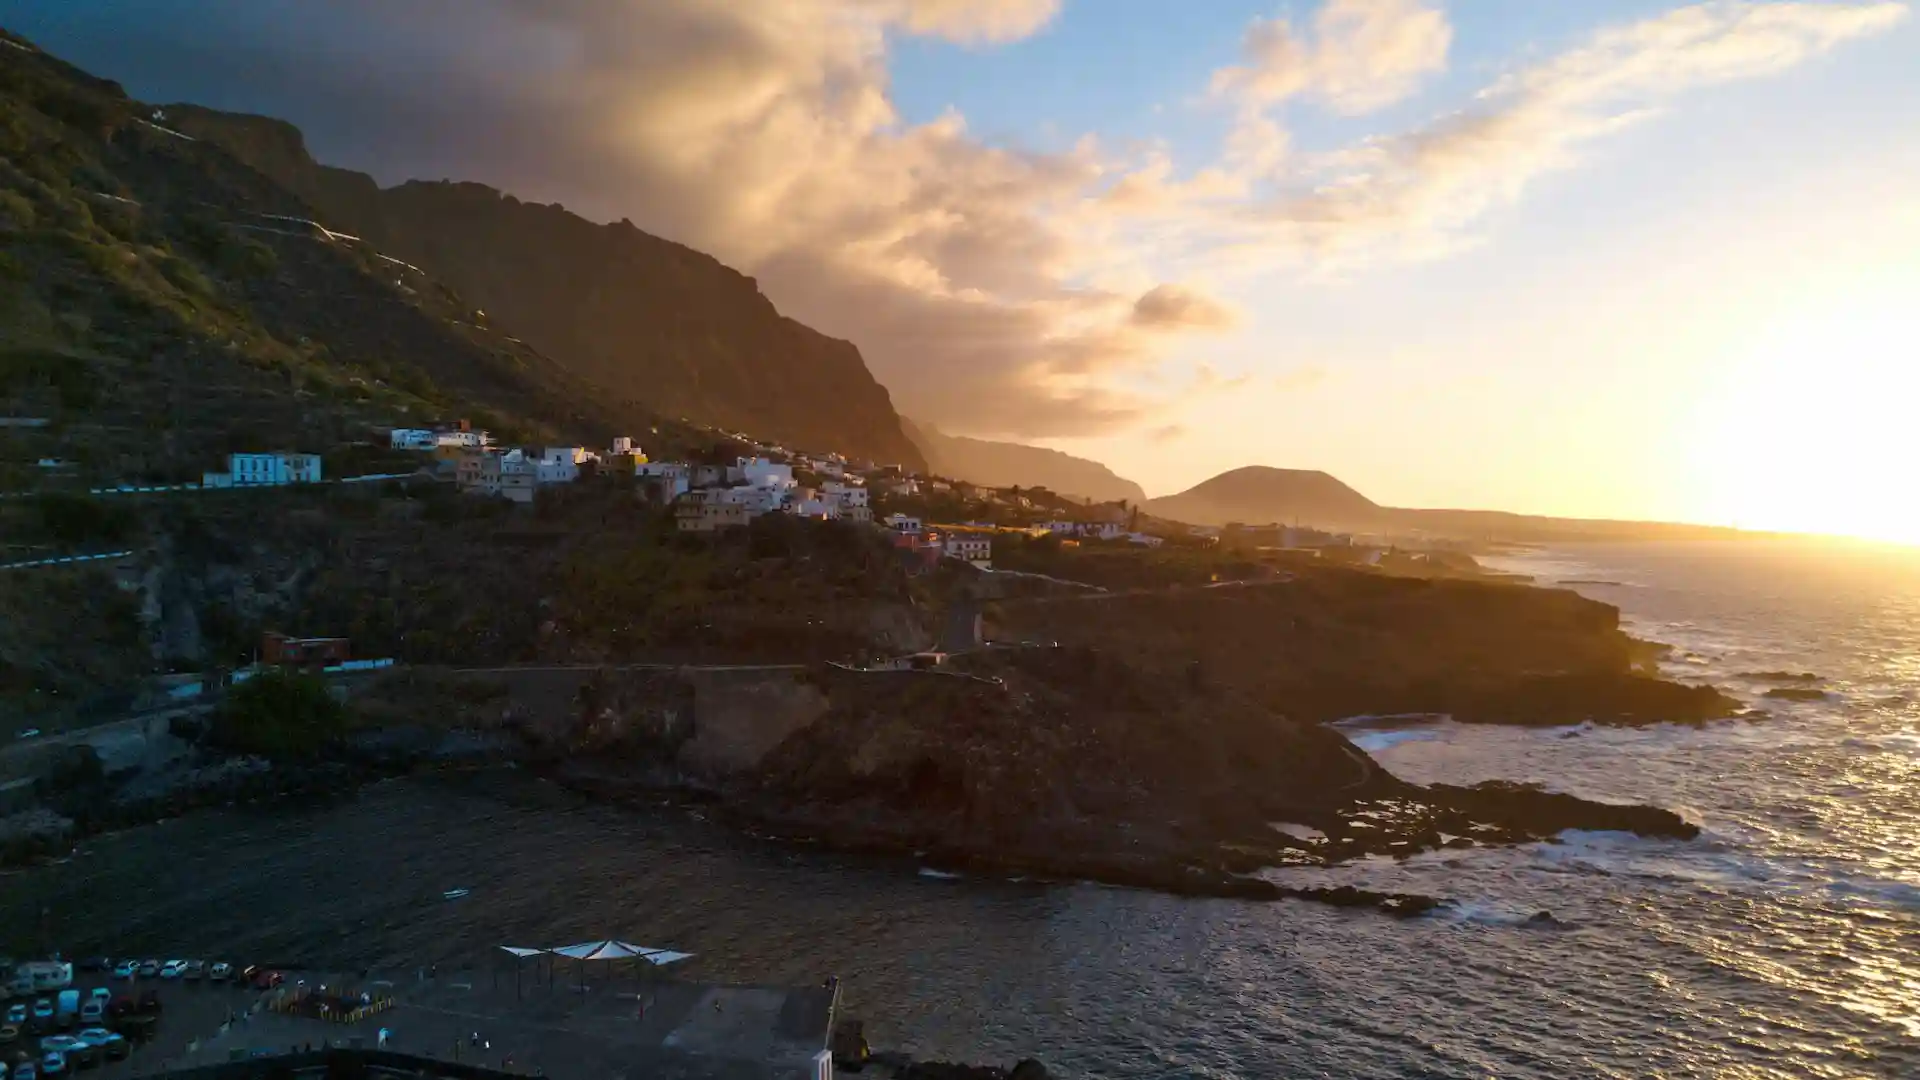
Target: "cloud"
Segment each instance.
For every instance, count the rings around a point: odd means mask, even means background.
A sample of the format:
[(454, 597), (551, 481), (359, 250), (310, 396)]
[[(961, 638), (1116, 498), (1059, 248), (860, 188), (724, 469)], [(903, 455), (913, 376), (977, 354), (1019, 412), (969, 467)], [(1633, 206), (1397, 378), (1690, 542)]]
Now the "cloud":
[(1242, 41), (1243, 64), (1219, 69), (1212, 78), (1212, 92), (1257, 109), (1301, 95), (1313, 95), (1341, 113), (1364, 113), (1402, 99), (1415, 89), (1421, 77), (1444, 70), (1453, 31), (1444, 13), (1418, 0), (1328, 0), (1314, 19), (1312, 34), (1303, 36), (1286, 17), (1254, 20)]
[(1159, 282), (1437, 254), (1470, 242), (1473, 223), (1606, 134), (1650, 116), (1689, 88), (1773, 74), (1899, 21), (1903, 3), (1703, 3), (1600, 32), (1578, 48), (1496, 79), (1463, 111), (1329, 153), (1301, 153), (1279, 117), (1281, 104), (1303, 101), (1354, 114), (1402, 100), (1445, 65), (1453, 31), (1438, 7), (1420, 0), (1329, 0), (1299, 25), (1275, 17), (1249, 26), (1239, 62), (1216, 73), (1209, 88), (1236, 116), (1217, 159), (1183, 172), (1165, 146), (1110, 148), (1090, 138), (1054, 154), (994, 146), (974, 135), (958, 112), (911, 124), (895, 109), (887, 70), (893, 41), (913, 34), (983, 49), (1046, 31), (1061, 0), (341, 0), (305, 5), (239, 0), (184, 0), (161, 9), (102, 0), (65, 0), (44, 22), (70, 40), (90, 25), (96, 47), (74, 55), (147, 94), (286, 116), (302, 126), (321, 159), (399, 179), (471, 178), (608, 221), (620, 219), (711, 253), (754, 277), (786, 314), (856, 343), (902, 410), (956, 432), (1032, 438), (1089, 436), (1164, 425), (1171, 410), (1245, 383), (1165, 359), (1185, 334), (1222, 330), (1234, 315), (1214, 300)]
[(1276, 389), (1287, 392), (1294, 392), (1310, 389), (1323, 383), (1330, 377), (1330, 373), (1325, 367), (1318, 365), (1309, 365), (1281, 372), (1273, 378), (1272, 384)]
[(1314, 166), (1312, 190), (1280, 195), (1244, 215), (1267, 227), (1266, 239), (1333, 257), (1388, 243), (1404, 254), (1441, 254), (1458, 246), (1457, 232), (1495, 205), (1514, 201), (1538, 175), (1575, 163), (1583, 145), (1654, 116), (1675, 96), (1694, 88), (1776, 74), (1825, 53), (1845, 41), (1886, 30), (1907, 16), (1905, 3), (1753, 3), (1713, 2), (1682, 8), (1639, 22), (1603, 30), (1579, 47), (1500, 79), (1479, 94), (1471, 107), (1411, 132), (1374, 139), (1323, 157)]
[(1173, 284), (1161, 284), (1141, 295), (1133, 305), (1131, 321), (1135, 326), (1153, 329), (1225, 330), (1232, 327), (1238, 321), (1235, 313), (1224, 305), (1192, 290)]
[(1157, 444), (1178, 440), (1187, 434), (1186, 426), (1178, 424), (1168, 424), (1151, 429), (1146, 434), (1147, 440)]

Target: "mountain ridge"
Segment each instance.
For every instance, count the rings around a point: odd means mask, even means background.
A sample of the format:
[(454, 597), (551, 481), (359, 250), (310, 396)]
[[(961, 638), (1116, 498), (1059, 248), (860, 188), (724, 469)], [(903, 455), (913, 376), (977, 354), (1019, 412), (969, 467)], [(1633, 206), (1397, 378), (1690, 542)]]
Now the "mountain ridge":
[(1105, 502), (1123, 500), (1136, 505), (1146, 502), (1145, 492), (1136, 482), (1118, 476), (1105, 464), (1047, 448), (946, 434), (932, 424), (902, 416), (903, 428), (924, 454), (932, 473), (990, 487), (1043, 487), (1057, 494)]
[(1471, 538), (1526, 542), (1559, 542), (1668, 539), (1747, 538), (1768, 535), (1723, 527), (1662, 522), (1556, 517), (1502, 511), (1389, 507), (1378, 504), (1324, 471), (1248, 466), (1226, 471), (1181, 492), (1148, 500), (1142, 508), (1152, 516), (1198, 525), (1291, 523), (1361, 532), (1415, 531)]
[(164, 122), (192, 137), (213, 142), (311, 205), (330, 229), (353, 234), (445, 281), (496, 322), (597, 386), (647, 401), (654, 412), (738, 430), (813, 450), (830, 450), (917, 469), (925, 464), (919, 449), (907, 436), (886, 389), (872, 375), (855, 344), (827, 336), (781, 313), (752, 278), (697, 250), (644, 232), (627, 220), (599, 225), (554, 204), (529, 203), (481, 183), (412, 180), (384, 189), (368, 174), (321, 164), (310, 155), (298, 127), (277, 118), (226, 112), (185, 103), (161, 106)]

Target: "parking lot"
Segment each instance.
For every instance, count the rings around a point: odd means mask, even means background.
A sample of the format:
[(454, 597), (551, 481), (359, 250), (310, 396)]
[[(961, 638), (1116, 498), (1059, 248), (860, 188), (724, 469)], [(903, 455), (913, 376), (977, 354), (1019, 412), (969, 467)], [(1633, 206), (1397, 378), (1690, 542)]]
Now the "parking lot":
[[(388, 1032), (387, 1047), (400, 1052), (562, 1080), (641, 1072), (674, 1080), (780, 1080), (812, 1076), (811, 1057), (824, 1047), (833, 1011), (830, 989), (725, 986), (660, 978), (517, 979), (510, 973), (395, 973), (395, 982), (368, 976), (289, 971), (282, 986), (268, 992), (235, 983), (179, 979), (115, 979), (102, 972), (76, 972), (72, 987), (84, 1001), (96, 986), (137, 999), (152, 990), (159, 1002), (158, 1019), (145, 1042), (130, 1041), (127, 1059), (77, 1064), (58, 1079), (37, 1071), (36, 1080), (116, 1080), (235, 1060), (330, 1047), (380, 1047), (382, 1031)], [(322, 986), (387, 1003), (343, 1015), (274, 1007)], [(31, 1052), (37, 1066), (40, 1037), (23, 1034), (0, 1053)]]
[(58, 991), (43, 991), (30, 998), (15, 998), (5, 1003), (8, 1009), (19, 1005), (28, 1015), (29, 1023), (20, 1025), (16, 1038), (0, 1048), (0, 1058), (9, 1065), (7, 1080), (16, 1080), (22, 1060), (31, 1062), (37, 1080), (53, 1080), (43, 1067), (41, 1045), (45, 1037), (100, 1026), (129, 1036), (124, 1060), (107, 1060), (106, 1055), (76, 1056), (69, 1062), (68, 1074), (103, 1078), (146, 1075), (179, 1065), (194, 1055), (210, 1034), (217, 1034), (230, 1017), (246, 1013), (261, 996), (256, 990), (231, 982), (214, 982), (203, 979), (115, 978), (107, 971), (76, 971), (70, 988), (85, 1003), (97, 987), (135, 1003), (151, 992), (159, 1007), (147, 1021), (132, 1015), (110, 1016), (101, 1022), (82, 1021), (76, 1016), (36, 1034), (30, 1021), (35, 1000), (57, 1001)]

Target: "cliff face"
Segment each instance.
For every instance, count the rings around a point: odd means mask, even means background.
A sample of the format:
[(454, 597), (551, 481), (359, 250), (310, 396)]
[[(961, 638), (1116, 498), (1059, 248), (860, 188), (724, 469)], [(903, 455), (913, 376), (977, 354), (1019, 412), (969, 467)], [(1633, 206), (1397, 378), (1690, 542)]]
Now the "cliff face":
[(1120, 477), (1103, 464), (1050, 449), (1019, 444), (948, 435), (923, 422), (903, 420), (908, 435), (923, 452), (933, 473), (989, 487), (1044, 487), (1057, 494), (1103, 502), (1123, 500), (1135, 505), (1145, 502), (1147, 496), (1137, 483)]
[(1014, 640), (1052, 640), (1120, 655), (1138, 670), (1173, 677), (1189, 674), (1200, 685), (1228, 689), (1295, 721), (1325, 721), (1367, 714), (1448, 713), (1463, 721), (1523, 724), (1699, 722), (1732, 714), (1738, 704), (1711, 689), (1648, 678), (1638, 670), (1645, 650), (1619, 628), (1618, 609), (1568, 592), (1471, 581), (1404, 579), (1344, 569), (1298, 568), (1285, 580), (1236, 586), (1001, 602), (991, 611), (992, 637)]
[(328, 227), (357, 235), (445, 281), (499, 325), (603, 388), (644, 401), (662, 416), (680, 416), (808, 449), (831, 450), (920, 470), (925, 459), (903, 431), (887, 391), (870, 375), (856, 347), (781, 315), (752, 279), (695, 250), (643, 232), (629, 222), (598, 225), (557, 206), (527, 203), (477, 183), (411, 182), (383, 190), (365, 174), (320, 165), (310, 158), (298, 129), (281, 121), (175, 104), (164, 109), (169, 123), (196, 137), (216, 142), (310, 204)]

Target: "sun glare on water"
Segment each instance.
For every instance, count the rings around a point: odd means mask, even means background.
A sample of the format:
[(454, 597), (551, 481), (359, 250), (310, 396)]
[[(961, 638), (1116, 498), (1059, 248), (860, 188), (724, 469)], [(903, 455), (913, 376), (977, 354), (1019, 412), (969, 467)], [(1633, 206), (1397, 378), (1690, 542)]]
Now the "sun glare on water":
[(1693, 481), (1702, 505), (1701, 519), (1745, 528), (1821, 533), (1920, 545), (1920, 297), (1908, 296), (1904, 304), (1885, 296), (1857, 299), (1816, 317), (1798, 316), (1769, 323), (1755, 348), (1740, 362), (1730, 366), (1712, 395), (1700, 403), (1694, 432)]

